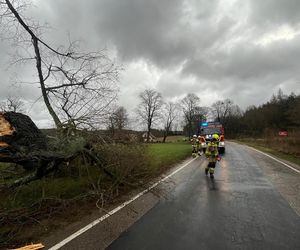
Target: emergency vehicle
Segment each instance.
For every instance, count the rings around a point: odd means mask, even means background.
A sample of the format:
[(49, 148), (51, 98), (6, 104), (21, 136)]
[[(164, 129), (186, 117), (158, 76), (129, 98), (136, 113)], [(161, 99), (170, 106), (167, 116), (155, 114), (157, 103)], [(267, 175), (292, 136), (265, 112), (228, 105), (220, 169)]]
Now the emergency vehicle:
[(225, 146), (224, 129), (223, 125), (219, 122), (202, 122), (200, 125), (200, 130), (199, 128), (200, 134), (200, 138), (199, 136), (200, 142), (200, 143), (204, 152), (206, 150), (208, 142), (210, 142), (212, 140), (213, 136), (213, 134), (218, 134), (219, 136), (218, 149), (219, 153), (224, 153), (225, 151)]

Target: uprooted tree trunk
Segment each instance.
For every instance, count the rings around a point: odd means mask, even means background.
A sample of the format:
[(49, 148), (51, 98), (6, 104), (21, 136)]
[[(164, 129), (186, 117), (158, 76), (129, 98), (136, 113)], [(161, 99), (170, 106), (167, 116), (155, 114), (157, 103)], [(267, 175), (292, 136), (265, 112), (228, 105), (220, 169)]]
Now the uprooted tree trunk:
[(106, 169), (104, 164), (93, 151), (91, 147), (83, 147), (83, 149), (71, 153), (65, 154), (48, 150), (46, 137), (37, 127), (29, 117), (23, 114), (14, 112), (0, 112), (0, 162), (13, 163), (23, 166), (24, 169), (31, 170), (31, 173), (15, 181), (8, 186), (11, 187), (15, 187), (26, 184), (30, 182), (41, 178), (58, 169), (59, 165), (64, 162), (68, 162), (75, 158), (81, 154), (85, 155), (98, 167), (107, 175), (112, 178), (116, 177)]
[[(29, 117), (23, 114), (14, 112), (0, 112), (0, 155), (5, 154), (11, 154), (22, 153), (24, 154), (36, 151), (42, 151), (47, 150), (47, 146), (46, 137), (37, 127)], [(0, 158), (1, 161), (1, 155)]]

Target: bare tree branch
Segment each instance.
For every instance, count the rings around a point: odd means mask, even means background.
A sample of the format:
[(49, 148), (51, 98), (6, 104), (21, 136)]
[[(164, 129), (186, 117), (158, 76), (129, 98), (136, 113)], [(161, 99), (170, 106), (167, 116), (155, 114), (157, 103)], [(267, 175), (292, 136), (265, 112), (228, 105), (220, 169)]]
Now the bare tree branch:
[(148, 89), (144, 91), (139, 95), (141, 101), (137, 109), (136, 108), (136, 113), (147, 126), (147, 142), (149, 142), (151, 128), (153, 124), (160, 116), (160, 112), (163, 103), (161, 94), (154, 90)]
[[(88, 123), (92, 126), (98, 125), (109, 112), (111, 103), (116, 100), (118, 75), (121, 68), (109, 59), (105, 51), (101, 51), (85, 53), (79, 52), (80, 48), (77, 42), (70, 42), (69, 46), (65, 49), (61, 46), (59, 49), (55, 49), (43, 40), (40, 33), (40, 26), (36, 23), (29, 24), (26, 18), (22, 17), (20, 13), (23, 7), (20, 1), (0, 0), (0, 4), (4, 7), (4, 11), (0, 12), (1, 21), (6, 20), (8, 25), (5, 29), (10, 29), (15, 31), (14, 37), (18, 45), (23, 47), (26, 52), (27, 48), (34, 51), (34, 56), (30, 54), (24, 58), (17, 61), (21, 62), (34, 58), (36, 62), (36, 68), (43, 99), (49, 112), (58, 128), (62, 127), (65, 124), (70, 124), (69, 119), (73, 125), (78, 126), (87, 125)], [(89, 118), (92, 121), (88, 122)]]
[(224, 99), (226, 100), (222, 100), (216, 101), (216, 102), (212, 104), (212, 110), (217, 121), (223, 123), (223, 124), (226, 123), (226, 119), (230, 113), (233, 107), (233, 103), (232, 100), (228, 99)]
[(188, 131), (188, 135), (190, 138), (193, 131), (193, 125), (192, 123), (194, 115), (196, 112), (197, 107), (199, 107), (200, 98), (196, 95), (192, 93), (189, 93), (183, 98), (181, 102), (181, 106), (183, 111), (185, 120), (187, 124)]
[(168, 135), (170, 131), (172, 126), (175, 119), (178, 115), (178, 106), (177, 104), (172, 102), (169, 102), (164, 104), (163, 111), (164, 119), (163, 117), (164, 123), (164, 133), (163, 142), (165, 142)]
[(24, 103), (20, 98), (13, 96), (9, 96), (6, 100), (1, 103), (0, 104), (0, 111), (4, 112), (8, 111), (19, 112), (25, 112), (24, 107)]

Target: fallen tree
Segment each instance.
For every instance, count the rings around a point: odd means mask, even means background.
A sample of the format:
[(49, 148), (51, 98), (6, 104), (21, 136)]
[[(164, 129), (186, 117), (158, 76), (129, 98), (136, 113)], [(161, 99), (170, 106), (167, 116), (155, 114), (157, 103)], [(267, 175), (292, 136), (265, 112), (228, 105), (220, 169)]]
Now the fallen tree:
[(0, 162), (20, 164), (25, 169), (31, 172), (14, 181), (7, 186), (11, 188), (26, 184), (35, 180), (40, 179), (54, 171), (58, 170), (59, 166), (63, 163), (67, 164), (76, 157), (84, 155), (84, 157), (88, 158), (92, 164), (98, 167), (107, 175), (112, 178), (115, 178), (114, 175), (105, 168), (105, 162), (101, 161), (89, 143), (83, 141), (80, 148), (73, 152), (66, 153), (49, 150), (46, 136), (41, 132), (30, 118), (24, 114), (13, 112), (0, 112)]
[(46, 150), (47, 148), (46, 136), (41, 132), (29, 117), (23, 114), (14, 112), (0, 112), (0, 145), (1, 149), (5, 148), (5, 150), (11, 152), (11, 153), (16, 152), (24, 152), (24, 153), (32, 151)]

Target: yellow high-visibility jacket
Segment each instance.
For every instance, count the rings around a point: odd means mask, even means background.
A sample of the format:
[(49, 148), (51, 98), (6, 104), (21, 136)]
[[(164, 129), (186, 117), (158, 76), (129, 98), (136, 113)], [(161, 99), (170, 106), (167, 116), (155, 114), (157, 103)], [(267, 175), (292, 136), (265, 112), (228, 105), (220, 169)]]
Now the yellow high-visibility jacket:
[(218, 144), (214, 142), (209, 142), (206, 149), (205, 153), (207, 158), (208, 158), (209, 162), (216, 162), (219, 154), (218, 149)]
[(195, 145), (199, 144), (199, 140), (194, 138), (191, 139), (191, 144), (194, 145)]

